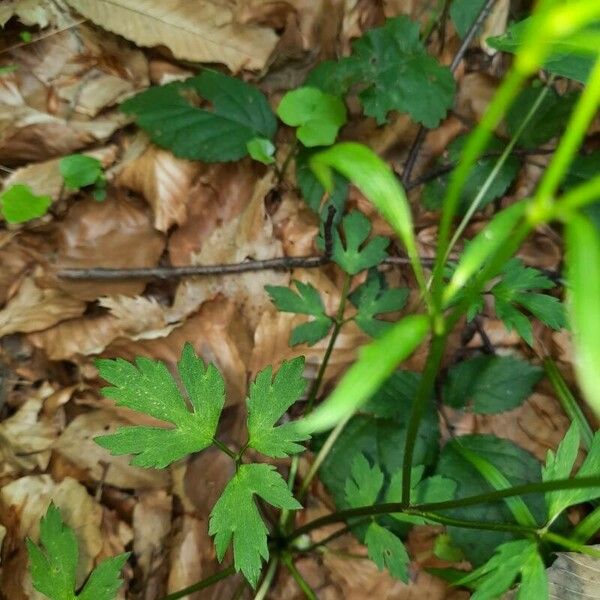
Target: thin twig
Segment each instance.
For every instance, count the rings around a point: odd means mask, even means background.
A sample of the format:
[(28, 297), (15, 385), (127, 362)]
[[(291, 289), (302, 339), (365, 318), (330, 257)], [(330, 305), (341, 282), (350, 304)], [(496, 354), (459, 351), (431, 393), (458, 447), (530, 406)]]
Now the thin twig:
[[(454, 73), (464, 56), (475, 35), (491, 10), (496, 0), (487, 0), (476, 19), (467, 32), (449, 67), (450, 71)], [(412, 173), (418, 157), (419, 152), (426, 136), (427, 130), (423, 125), (420, 125), (417, 135), (410, 149), (401, 178), (402, 183), (406, 188), (410, 181)]]
[[(113, 268), (65, 269), (58, 272), (59, 278), (74, 280), (114, 280), (157, 279), (168, 280), (186, 277), (214, 275), (227, 275), (266, 270), (288, 270), (296, 268), (319, 268), (332, 262), (324, 256), (305, 256), (303, 257), (285, 257), (263, 260), (250, 260), (239, 263), (208, 265), (192, 265), (180, 267), (163, 267), (123, 269)], [(388, 265), (410, 265), (410, 260), (405, 257), (390, 256), (381, 263)], [(424, 266), (429, 267), (433, 265), (433, 259), (428, 257), (422, 257), (421, 261)]]

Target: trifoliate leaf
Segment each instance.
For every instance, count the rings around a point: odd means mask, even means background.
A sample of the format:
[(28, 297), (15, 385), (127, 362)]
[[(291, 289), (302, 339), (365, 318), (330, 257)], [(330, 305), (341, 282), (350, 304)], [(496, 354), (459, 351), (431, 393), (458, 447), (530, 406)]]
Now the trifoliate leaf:
[(117, 406), (123, 406), (163, 421), (170, 427), (137, 426), (120, 428), (113, 434), (96, 437), (95, 441), (114, 455), (133, 454), (132, 465), (162, 468), (189, 454), (200, 451), (211, 445), (225, 400), (225, 387), (223, 377), (213, 365), (205, 366), (190, 344), (185, 344), (178, 366), (178, 371), (189, 398), (184, 398), (164, 363), (142, 357), (136, 358), (135, 365), (122, 359), (111, 360), (103, 359), (96, 361), (101, 376), (114, 386), (102, 389), (105, 395), (116, 400)]
[(273, 164), (275, 161), (274, 154), (276, 149), (273, 143), (268, 138), (256, 137), (248, 141), (246, 145), (249, 155), (254, 159), (266, 165)]
[(80, 594), (76, 595), (76, 576), (78, 557), (78, 544), (73, 530), (63, 522), (59, 509), (51, 503), (40, 524), (40, 546), (36, 545), (32, 540), (27, 539), (27, 544), (32, 582), (35, 589), (51, 600), (114, 600), (122, 583), (120, 573), (129, 555), (128, 552), (103, 561), (93, 570)]
[(460, 37), (464, 38), (466, 34), (481, 12), (486, 0), (453, 0), (450, 9), (450, 16)]
[[(471, 600), (495, 600), (503, 595), (515, 582), (520, 574), (524, 585), (527, 589), (533, 583), (533, 587), (537, 590), (539, 577), (536, 567), (541, 562), (543, 572), (543, 561), (539, 556), (536, 543), (531, 540), (518, 540), (501, 544), (489, 561), (456, 582), (455, 585), (466, 585), (476, 588)], [(547, 586), (542, 596), (523, 596), (522, 600), (526, 598), (547, 598)], [(537, 581), (528, 581), (533, 577)]]
[(8, 223), (22, 223), (45, 215), (52, 202), (51, 197), (44, 195), (37, 196), (27, 185), (21, 184), (15, 184), (9, 188), (0, 195), (0, 208), (2, 215)]
[[(137, 124), (149, 134), (153, 142), (172, 151), (178, 157), (209, 162), (232, 161), (237, 160), (248, 154), (247, 142), (257, 137), (272, 139), (277, 127), (277, 122), (266, 98), (258, 89), (238, 79), (211, 71), (204, 71), (201, 75), (185, 80), (151, 88), (124, 102), (120, 107), (125, 113), (135, 115)], [(210, 103), (210, 110), (201, 106)]]
[(521, 404), (531, 395), (533, 388), (543, 375), (542, 369), (529, 363), (511, 356), (478, 356), (459, 363), (450, 369), (443, 393), (444, 402), (455, 408), (471, 407), (474, 413), (483, 414), (494, 414), (515, 408)]
[[(492, 137), (483, 156), (473, 166), (462, 192), (458, 210), (461, 214), (467, 211), (492, 172), (497, 162), (504, 145), (498, 138)], [(505, 194), (517, 174), (520, 167), (519, 160), (514, 156), (510, 156), (505, 162), (482, 197), (478, 205), (478, 211)], [(442, 206), (451, 173), (447, 171), (426, 184), (424, 190), (422, 199), (425, 207), (429, 210), (439, 210)], [(447, 161), (438, 161), (437, 167), (442, 167), (445, 163), (456, 164), (460, 159), (467, 137), (466, 135), (460, 135), (449, 144)], [(498, 156), (485, 156), (486, 153), (491, 154), (498, 154)]]
[(303, 376), (304, 364), (304, 357), (299, 357), (289, 361), (284, 361), (273, 378), (271, 365), (262, 370), (251, 385), (247, 401), (248, 411), (248, 429), (249, 435), (248, 446), (266, 455), (273, 457), (282, 457), (301, 452), (305, 448), (296, 442), (308, 439), (309, 436), (298, 432), (296, 422), (289, 422), (275, 427), (275, 425), (292, 404), (300, 398), (306, 387), (306, 381)]
[(302, 87), (285, 93), (278, 107), (277, 113), (281, 120), (288, 125), (298, 127), (297, 136), (304, 146), (309, 147), (330, 145), (334, 143), (340, 128), (346, 121), (346, 108), (341, 98), (324, 92), (317, 88), (311, 87)]
[(408, 584), (408, 569), (410, 558), (403, 543), (398, 536), (376, 522), (372, 522), (368, 527), (365, 536), (365, 543), (367, 547), (369, 557), (377, 566), (379, 570), (387, 569), (393, 577)]
[(104, 176), (102, 168), (102, 163), (97, 159), (90, 156), (79, 154), (74, 154), (63, 157), (59, 162), (59, 169), (67, 188), (74, 189), (80, 189), (84, 187), (96, 184), (99, 180), (103, 180)]
[(558, 299), (552, 296), (533, 291), (552, 288), (556, 285), (539, 270), (525, 266), (518, 258), (512, 258), (503, 268), (501, 274), (501, 280), (490, 290), (495, 300), (495, 312), (509, 330), (515, 329), (528, 344), (533, 345), (533, 336), (530, 321), (518, 311), (517, 307), (524, 308), (546, 325), (555, 330), (566, 326), (566, 318), (563, 306)]
[(389, 244), (389, 239), (382, 236), (377, 236), (366, 242), (372, 227), (368, 218), (358, 211), (352, 211), (342, 219), (342, 227), (345, 239), (344, 244), (338, 231), (333, 232), (333, 247), (332, 258), (344, 271), (352, 275), (375, 266), (382, 262), (387, 256), (385, 250)]
[[(586, 83), (593, 65), (595, 58), (592, 54), (582, 54), (575, 46), (570, 44), (568, 40), (563, 39), (554, 43), (552, 50), (543, 65), (544, 69), (556, 75), (573, 79), (582, 83)], [(531, 17), (512, 24), (505, 33), (499, 36), (488, 38), (485, 42), (493, 48), (506, 52), (515, 53), (522, 46)]]
[(379, 125), (385, 123), (389, 112), (393, 110), (409, 113), (414, 120), (430, 128), (436, 127), (453, 103), (455, 88), (454, 80), (449, 69), (440, 65), (437, 60), (428, 54), (420, 38), (419, 24), (404, 16), (387, 20), (383, 27), (370, 30), (352, 44), (352, 55), (334, 63), (328, 61), (318, 66), (308, 77), (306, 85), (318, 87), (327, 92), (340, 95), (348, 92), (352, 86), (360, 86), (362, 91), (358, 94), (366, 114), (376, 118)]
[(333, 319), (325, 313), (325, 308), (318, 291), (310, 284), (306, 284), (295, 280), (294, 283), (298, 291), (298, 295), (284, 286), (265, 286), (265, 290), (269, 293), (273, 302), (279, 311), (310, 315), (315, 319), (295, 327), (292, 332), (290, 342), (292, 346), (302, 343), (312, 345), (327, 336), (333, 324)]
[[(578, 93), (570, 93), (560, 96), (552, 89), (546, 91), (546, 95), (518, 139), (518, 145), (529, 149), (537, 148), (558, 136), (562, 133), (578, 97)], [(506, 122), (508, 131), (511, 136), (515, 134), (521, 125), (522, 121), (532, 108), (542, 90), (541, 86), (530, 86), (522, 91), (510, 108), (506, 116)]]
[[(443, 446), (436, 468), (436, 473), (452, 480), (457, 484), (456, 497), (465, 497), (493, 491), (493, 487), (469, 461), (464, 458), (456, 448), (457, 444), (479, 455), (499, 470), (513, 486), (541, 480), (541, 465), (531, 454), (507, 440), (488, 435), (465, 435)], [(490, 531), (483, 535), (478, 531), (448, 526), (448, 532), (455, 544), (461, 548), (469, 561), (475, 566), (480, 566), (489, 559), (499, 545), (514, 538), (511, 533)], [(505, 501), (501, 500), (497, 502), (448, 510), (448, 515), (460, 519), (501, 522), (514, 522), (514, 518)], [(543, 495), (539, 494), (527, 495), (527, 505), (538, 523), (545, 522), (546, 510)]]
[(273, 466), (264, 464), (242, 464), (229, 482), (213, 509), (210, 516), (209, 534), (215, 536), (215, 544), (218, 560), (222, 560), (229, 545), (233, 541), (234, 564), (237, 571), (241, 571), (252, 586), (256, 586), (260, 574), (262, 559), (267, 560), (269, 555), (267, 543), (267, 528), (262, 519), (253, 497), (257, 495), (270, 504), (282, 509), (295, 510), (301, 508), (300, 504), (294, 499), (285, 481)]
[(385, 331), (392, 323), (375, 318), (378, 315), (399, 310), (403, 308), (408, 298), (409, 290), (404, 288), (387, 289), (383, 275), (372, 269), (363, 284), (358, 287), (350, 294), (349, 299), (358, 310), (353, 319), (359, 327), (372, 337), (376, 337)]
[[(545, 467), (542, 469), (543, 481), (549, 481), (569, 478), (579, 450), (580, 440), (580, 435), (577, 423), (573, 422), (559, 446), (555, 455), (552, 451), (548, 451)], [(549, 518), (552, 520), (568, 507), (593, 500), (600, 497), (600, 488), (575, 488), (577, 489), (559, 490), (546, 493), (546, 500)], [(592, 444), (584, 461), (579, 469), (575, 478), (596, 475), (600, 470), (600, 433), (596, 432), (592, 441)]]

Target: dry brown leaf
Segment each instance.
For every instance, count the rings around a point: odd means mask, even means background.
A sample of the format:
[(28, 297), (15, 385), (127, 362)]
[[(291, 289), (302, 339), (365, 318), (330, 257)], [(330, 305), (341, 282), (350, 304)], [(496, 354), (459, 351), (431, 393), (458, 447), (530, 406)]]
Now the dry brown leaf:
[(143, 592), (143, 600), (156, 600), (164, 596), (166, 589), (167, 564), (166, 557), (167, 551), (166, 544), (171, 528), (172, 509), (173, 499), (166, 491), (160, 490), (140, 493), (133, 512), (133, 521), (134, 539), (133, 550), (142, 573), (144, 585)]
[(190, 190), (193, 181), (200, 168), (198, 164), (175, 157), (171, 152), (151, 146), (138, 158), (128, 163), (118, 176), (117, 184), (128, 188), (142, 195), (152, 207), (154, 215), (154, 227), (160, 231), (165, 232), (174, 224), (183, 225), (187, 217), (187, 205), (191, 199)]
[[(597, 600), (600, 596), (600, 559), (583, 554), (572, 552), (558, 552), (556, 561), (547, 569), (550, 597), (554, 600), (571, 600), (575, 598), (584, 598), (588, 600)], [(593, 547), (599, 550), (599, 545)]]
[(242, 69), (262, 69), (279, 39), (273, 30), (251, 25), (242, 25), (235, 22), (234, 8), (228, 3), (218, 3), (207, 0), (197, 0), (191, 3), (185, 0), (66, 0), (68, 4), (93, 22), (142, 46), (166, 46), (176, 58), (197, 62), (213, 62), (225, 64), (234, 73)]
[(80, 316), (86, 308), (86, 303), (73, 297), (60, 290), (40, 288), (32, 277), (25, 278), (16, 294), (11, 298), (0, 312), (0, 336), (18, 332), (31, 332), (40, 331), (50, 327), (63, 320)]
[(206, 362), (214, 363), (223, 375), (227, 384), (228, 404), (240, 403), (246, 395), (247, 373), (252, 348), (251, 333), (233, 302), (222, 297), (218, 297), (203, 304), (198, 312), (189, 317), (181, 326), (176, 328), (167, 337), (150, 340), (133, 341), (122, 338), (115, 340), (103, 354), (108, 357), (122, 357), (130, 361), (140, 355), (164, 361), (173, 367), (179, 359), (185, 342), (191, 342), (199, 354)]
[[(257, 182), (250, 202), (243, 212), (236, 218), (216, 229), (198, 254), (193, 257), (192, 264), (224, 264), (242, 262), (248, 259), (261, 260), (283, 256), (282, 244), (273, 236), (273, 224), (265, 209), (265, 197), (275, 184), (275, 175), (270, 172)], [(173, 310), (182, 314), (189, 314), (203, 302), (219, 293), (235, 301), (242, 309), (244, 316), (252, 328), (256, 325), (261, 314), (268, 305), (268, 296), (264, 289), (265, 285), (287, 285), (290, 277), (285, 273), (266, 270), (231, 277), (223, 276), (212, 276), (187, 279), (179, 284), (174, 302)]]
[[(91, 200), (84, 200), (73, 205), (63, 220), (57, 223), (55, 228), (58, 248), (56, 259), (56, 267), (60, 269), (105, 267), (120, 268), (147, 267), (155, 266), (162, 253), (165, 242), (164, 237), (153, 228), (147, 208), (143, 203), (127, 200), (123, 194), (116, 194), (101, 203)], [(146, 283), (137, 281), (69, 281), (61, 279), (58, 285), (80, 299), (93, 300), (101, 296), (122, 294), (127, 295), (137, 295), (143, 291)]]
[(70, 19), (68, 15), (60, 9), (60, 5), (49, 0), (6, 0), (0, 7), (0, 27), (4, 27), (8, 20), (13, 17), (17, 17), (22, 24), (28, 26), (38, 26), (41, 30), (51, 24), (59, 26), (64, 26)]
[(81, 414), (71, 421), (54, 445), (54, 450), (70, 461), (74, 465), (87, 472), (90, 480), (122, 488), (147, 489), (163, 488), (168, 486), (170, 481), (169, 472), (165, 470), (143, 469), (130, 465), (130, 456), (113, 456), (93, 441), (94, 437), (112, 432), (120, 425), (128, 425), (129, 421), (118, 416), (113, 412), (99, 410)]

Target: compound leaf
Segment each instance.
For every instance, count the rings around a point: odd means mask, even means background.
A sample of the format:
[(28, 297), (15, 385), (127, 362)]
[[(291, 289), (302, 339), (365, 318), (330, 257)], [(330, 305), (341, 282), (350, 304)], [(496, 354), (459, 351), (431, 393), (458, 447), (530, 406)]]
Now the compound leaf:
[(122, 359), (111, 360), (103, 359), (96, 361), (100, 375), (115, 387), (104, 388), (103, 392), (107, 397), (115, 399), (117, 404), (166, 422), (172, 426), (167, 428), (148, 426), (121, 427), (113, 434), (96, 437), (95, 441), (115, 455), (133, 454), (132, 464), (143, 467), (164, 467), (188, 454), (202, 450), (211, 445), (225, 400), (225, 387), (223, 377), (213, 365), (206, 366), (196, 354), (191, 344), (185, 344), (178, 366), (179, 375), (185, 387), (192, 410), (188, 408), (186, 401), (164, 363), (142, 357), (136, 358), (135, 365)]
[(22, 223), (42, 216), (46, 214), (52, 202), (51, 198), (46, 195), (36, 195), (27, 185), (21, 184), (15, 184), (3, 192), (0, 196), (0, 207), (2, 215), (8, 223)]
[(276, 112), (282, 121), (288, 125), (298, 127), (297, 136), (304, 146), (311, 147), (333, 144), (340, 128), (346, 121), (346, 108), (341, 98), (324, 92), (317, 88), (311, 87), (302, 87), (285, 93)]
[[(248, 142), (257, 137), (271, 139), (276, 131), (276, 119), (265, 96), (256, 88), (240, 80), (220, 73), (207, 70), (197, 76), (184, 81), (151, 88), (125, 101), (120, 107), (125, 113), (135, 115), (138, 125), (149, 134), (153, 142), (172, 151), (178, 157), (213, 162), (238, 160), (248, 154)], [(201, 100), (209, 102), (212, 110), (201, 107)]]
[(247, 401), (248, 413), (248, 425), (249, 437), (248, 446), (266, 455), (273, 457), (282, 457), (301, 452), (305, 448), (296, 442), (308, 439), (309, 435), (299, 432), (295, 421), (276, 426), (275, 425), (291, 405), (299, 399), (306, 387), (306, 382), (303, 377), (304, 363), (304, 357), (299, 357), (289, 361), (284, 361), (274, 377), (270, 366), (262, 370), (251, 385)]
[(242, 464), (229, 482), (213, 509), (210, 516), (209, 534), (214, 536), (218, 560), (222, 560), (229, 545), (233, 541), (234, 564), (237, 571), (241, 571), (252, 586), (256, 586), (260, 574), (262, 559), (267, 560), (269, 555), (267, 540), (267, 528), (262, 519), (253, 496), (257, 495), (270, 504), (282, 509), (293, 510), (301, 508), (300, 504), (294, 499), (285, 481), (273, 466), (264, 464)]
[(377, 236), (367, 242), (366, 241), (372, 227), (368, 218), (358, 211), (352, 211), (342, 219), (342, 227), (345, 237), (345, 245), (338, 231), (334, 231), (332, 258), (344, 271), (352, 275), (377, 265), (387, 257), (385, 250), (389, 244), (389, 240), (382, 236)]
[(376, 337), (388, 329), (393, 323), (375, 318), (380, 314), (397, 311), (403, 308), (408, 298), (409, 292), (406, 288), (387, 289), (383, 275), (371, 269), (366, 281), (354, 290), (349, 296), (350, 301), (359, 310), (353, 319), (360, 328), (372, 337)]
[(92, 572), (80, 594), (76, 595), (76, 574), (78, 558), (78, 544), (73, 530), (64, 523), (59, 510), (54, 504), (50, 504), (47, 511), (40, 524), (40, 545), (35, 544), (32, 540), (26, 539), (30, 565), (30, 571), (34, 588), (52, 600), (114, 600), (121, 583), (120, 573), (129, 555), (125, 553), (101, 562)]
[(480, 414), (493, 414), (512, 409), (518, 406), (529, 397), (535, 385), (542, 377), (542, 369), (514, 357), (506, 356), (478, 356), (459, 363), (450, 369), (447, 381), (444, 387), (444, 400), (446, 404), (455, 408), (463, 408), (471, 405), (474, 412)]

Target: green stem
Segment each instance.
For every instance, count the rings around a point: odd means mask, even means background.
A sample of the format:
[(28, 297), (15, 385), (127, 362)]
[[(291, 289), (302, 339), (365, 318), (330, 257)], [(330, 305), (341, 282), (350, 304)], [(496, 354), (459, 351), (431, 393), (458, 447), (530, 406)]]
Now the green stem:
[(343, 316), (348, 296), (351, 279), (350, 274), (345, 274), (345, 278), (335, 319), (334, 327), (327, 347), (316, 378), (313, 383), (309, 392), (304, 414), (304, 417), (311, 412), (317, 397), (325, 372), (336, 342), (337, 338), (344, 323)]
[(221, 450), (231, 458), (237, 463), (239, 460), (239, 455), (234, 452), (225, 444), (219, 440), (214, 437), (212, 441), (215, 446)]
[(410, 503), (411, 474), (414, 452), (420, 424), (426, 404), (430, 399), (434, 390), (435, 381), (439, 370), (445, 347), (447, 336), (444, 332), (441, 336), (434, 336), (429, 352), (416, 396), (412, 404), (411, 411), (407, 427), (404, 450), (402, 473), (403, 477), (402, 484), (402, 502), (406, 505)]
[(566, 220), (571, 212), (587, 205), (600, 199), (600, 176), (596, 176), (591, 179), (565, 193), (557, 203), (553, 214), (556, 218)]
[(290, 572), (292, 576), (296, 582), (298, 586), (302, 591), (308, 600), (318, 600), (317, 596), (310, 586), (302, 576), (298, 570), (295, 566), (292, 559), (290, 555), (285, 555), (283, 558), (283, 562)]
[(593, 431), (583, 412), (569, 388), (555, 362), (551, 357), (546, 357), (543, 362), (544, 369), (547, 377), (554, 389), (560, 403), (563, 409), (571, 421), (577, 423), (579, 427), (582, 442), (586, 450), (590, 449), (593, 437)]
[(274, 581), (275, 576), (277, 571), (278, 563), (279, 562), (277, 558), (272, 558), (268, 566), (266, 573), (259, 589), (255, 595), (254, 600), (264, 600), (266, 597)]
[(600, 531), (600, 507), (597, 507), (579, 523), (573, 531), (572, 538), (578, 542), (582, 543), (586, 542)]
[(558, 545), (573, 551), (586, 554), (600, 559), (600, 551), (581, 544), (552, 532), (546, 532), (543, 536), (544, 539)]
[(190, 586), (176, 592), (165, 596), (160, 600), (177, 600), (195, 592), (205, 589), (223, 579), (234, 574), (235, 570), (234, 565), (230, 565), (230, 566)]
[(512, 137), (480, 189), (477, 194), (460, 223), (450, 241), (444, 257), (444, 262), (447, 262), (451, 252), (463, 233), (474, 213), (478, 210), (485, 195), (495, 180), (506, 161), (509, 158), (516, 143), (531, 120), (536, 113), (539, 107), (548, 93), (553, 79), (550, 79), (548, 83), (539, 94), (525, 117)]

